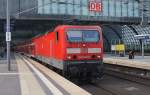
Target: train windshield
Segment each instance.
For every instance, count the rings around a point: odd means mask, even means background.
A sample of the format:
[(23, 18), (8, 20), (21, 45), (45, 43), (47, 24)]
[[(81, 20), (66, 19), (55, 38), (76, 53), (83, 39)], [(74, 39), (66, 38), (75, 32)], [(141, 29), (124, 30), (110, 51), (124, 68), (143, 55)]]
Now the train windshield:
[(68, 41), (71, 42), (98, 42), (99, 40), (99, 32), (95, 30), (69, 30), (67, 33)]

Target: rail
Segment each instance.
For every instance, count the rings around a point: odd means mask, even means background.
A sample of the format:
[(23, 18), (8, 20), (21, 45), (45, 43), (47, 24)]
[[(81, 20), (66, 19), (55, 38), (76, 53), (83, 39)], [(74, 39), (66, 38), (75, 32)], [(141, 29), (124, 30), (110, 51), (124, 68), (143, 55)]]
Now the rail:
[(104, 73), (110, 75), (114, 76), (128, 80), (139, 83), (145, 85), (150, 86), (150, 70), (143, 69), (131, 67), (125, 66), (116, 65), (110, 64), (105, 64), (104, 62)]

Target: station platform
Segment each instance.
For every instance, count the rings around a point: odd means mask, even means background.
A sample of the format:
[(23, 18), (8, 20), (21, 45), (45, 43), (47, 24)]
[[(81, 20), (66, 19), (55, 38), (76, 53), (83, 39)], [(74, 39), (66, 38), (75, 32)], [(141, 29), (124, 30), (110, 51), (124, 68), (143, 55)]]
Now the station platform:
[(12, 54), (11, 57), (11, 71), (8, 71), (7, 63), (5, 57), (4, 59), (0, 59), (0, 95), (92, 95), (78, 86), (67, 80), (61, 76), (49, 69), (40, 64), (37, 63), (37, 62), (30, 59), (17, 54)]
[(130, 67), (143, 69), (150, 70), (150, 56), (144, 56), (144, 58), (141, 56), (137, 56), (135, 55), (134, 59), (129, 59), (127, 55), (125, 57), (121, 57), (109, 54), (105, 54), (104, 57), (104, 58), (103, 62), (107, 64), (112, 64), (117, 65), (126, 66)]

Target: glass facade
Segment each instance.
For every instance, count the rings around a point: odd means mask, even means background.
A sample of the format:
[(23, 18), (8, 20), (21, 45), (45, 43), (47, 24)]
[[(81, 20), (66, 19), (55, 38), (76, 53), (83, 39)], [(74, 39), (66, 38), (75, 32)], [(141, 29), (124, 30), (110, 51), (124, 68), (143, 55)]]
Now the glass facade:
[[(105, 46), (104, 51), (110, 52), (108, 51), (111, 51), (111, 45), (119, 44), (121, 43), (125, 44), (126, 51), (132, 50), (133, 49), (139, 52), (140, 50), (141, 52), (141, 41), (136, 39), (135, 39), (134, 35), (137, 35), (146, 34), (150, 36), (150, 26), (133, 25), (122, 25), (124, 26), (118, 25), (103, 25), (102, 27), (101, 25), (103, 32), (104, 46), (104, 48)], [(150, 39), (146, 39), (145, 41), (144, 39), (144, 46), (145, 52), (150, 53)]]
[(65, 15), (76, 15), (93, 16), (102, 16), (119, 17), (139, 17), (139, 2), (138, 4), (137, 0), (95, 0), (102, 3), (102, 11), (100, 12), (95, 12), (89, 11), (88, 6), (88, 2), (92, 0), (38, 0), (38, 6), (43, 6), (38, 8), (38, 14), (54, 14)]
[[(55, 15), (60, 15), (73, 16), (78, 19), (82, 19), (83, 18), (88, 20), (92, 20), (107, 21), (127, 22), (136, 23), (134, 22), (139, 23), (141, 19), (142, 13), (141, 6), (141, 2), (138, 1), (140, 0), (10, 0), (10, 9), (11, 15), (24, 11), (28, 9), (33, 9), (29, 11), (21, 14), (20, 13), (20, 17), (25, 15), (30, 17), (32, 16), (39, 17), (43, 16), (43, 18), (48, 15), (52, 16)], [(102, 10), (99, 12), (89, 11), (89, 1), (96, 1), (101, 2), (102, 6)], [(150, 0), (144, 0), (144, 17), (146, 18), (146, 22), (147, 21), (150, 20)], [(1, 3), (0, 10), (0, 16), (1, 18), (5, 18), (6, 16), (6, 12), (5, 14), (6, 8), (6, 0), (0, 0), (0, 5)], [(148, 17), (148, 20), (147, 19)]]
[[(150, 35), (150, 27), (148, 26), (133, 25), (129, 27), (130, 26), (125, 25), (123, 26), (122, 27), (122, 37), (123, 41), (126, 46), (126, 48), (127, 50), (134, 49), (138, 51), (141, 49), (141, 44), (140, 40), (135, 39), (134, 36), (135, 35), (146, 34)], [(144, 48), (145, 50), (150, 52), (150, 39), (146, 39), (144, 42)]]

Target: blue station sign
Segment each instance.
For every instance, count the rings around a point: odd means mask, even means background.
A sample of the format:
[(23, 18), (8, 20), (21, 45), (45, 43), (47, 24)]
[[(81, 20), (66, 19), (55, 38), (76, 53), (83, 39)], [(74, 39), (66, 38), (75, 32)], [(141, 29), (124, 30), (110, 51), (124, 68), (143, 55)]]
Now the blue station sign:
[(140, 39), (145, 40), (146, 39), (150, 39), (150, 34), (143, 34), (139, 35), (134, 35), (135, 39), (139, 39), (140, 41)]

